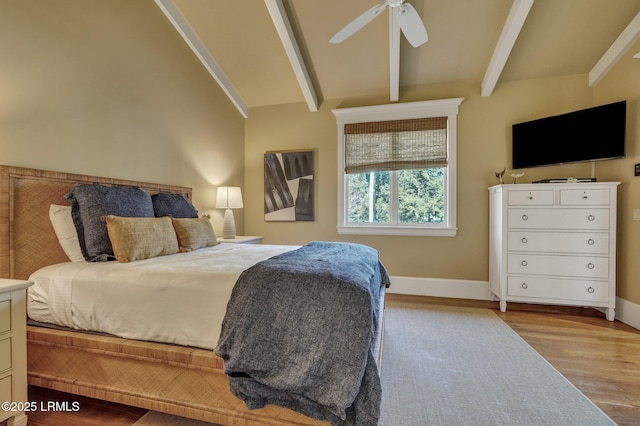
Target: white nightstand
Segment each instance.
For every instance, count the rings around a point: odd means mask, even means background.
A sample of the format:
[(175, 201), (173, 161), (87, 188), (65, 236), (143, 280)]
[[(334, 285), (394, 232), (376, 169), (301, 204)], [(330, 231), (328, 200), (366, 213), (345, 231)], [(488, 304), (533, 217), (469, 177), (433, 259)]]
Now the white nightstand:
[(0, 279), (0, 402), (18, 402), (23, 403), (13, 408), (21, 409), (13, 411), (0, 410), (0, 422), (9, 419), (9, 426), (27, 425), (27, 418), (24, 411), (24, 403), (28, 402), (27, 381), (26, 335), (26, 290), (32, 283), (28, 281), (8, 279)]
[(262, 244), (263, 236), (237, 236), (232, 239), (227, 239), (220, 237), (217, 238), (218, 243), (226, 243), (249, 244)]

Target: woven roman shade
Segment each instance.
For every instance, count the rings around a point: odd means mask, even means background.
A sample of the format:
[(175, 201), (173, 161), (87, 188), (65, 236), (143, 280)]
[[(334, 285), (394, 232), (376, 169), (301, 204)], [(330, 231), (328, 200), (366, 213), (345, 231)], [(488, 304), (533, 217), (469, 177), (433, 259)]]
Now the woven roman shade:
[(344, 128), (345, 142), (345, 173), (358, 173), (439, 167), (445, 167), (447, 163), (447, 117), (430, 117), (426, 118), (373, 122), (353, 123), (345, 124)]

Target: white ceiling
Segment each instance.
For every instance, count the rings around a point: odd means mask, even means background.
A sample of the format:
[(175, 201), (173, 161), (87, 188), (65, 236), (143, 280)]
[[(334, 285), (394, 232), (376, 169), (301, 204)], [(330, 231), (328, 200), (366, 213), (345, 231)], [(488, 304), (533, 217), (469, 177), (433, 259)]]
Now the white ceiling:
[(423, 18), (430, 41), (414, 49), (402, 36), (398, 53), (390, 45), (390, 22), (387, 10), (350, 38), (337, 45), (329, 43), (329, 39), (346, 24), (376, 4), (379, 0), (154, 0), (222, 86), (243, 115), (247, 116), (248, 108), (287, 103), (306, 102), (313, 112), (324, 99), (355, 99), (363, 97), (387, 96), (390, 102), (402, 100), (403, 89), (457, 83), (475, 85), (483, 96), (490, 96), (502, 82), (576, 74), (589, 74), (589, 84), (594, 85), (622, 55), (635, 55), (640, 31), (640, 0), (408, 0)]

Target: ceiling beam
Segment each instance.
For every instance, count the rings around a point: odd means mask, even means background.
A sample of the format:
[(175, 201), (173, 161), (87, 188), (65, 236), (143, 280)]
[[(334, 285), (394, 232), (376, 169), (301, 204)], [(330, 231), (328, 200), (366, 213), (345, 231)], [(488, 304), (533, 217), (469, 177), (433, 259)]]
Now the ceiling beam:
[(390, 9), (389, 14), (389, 47), (390, 93), (390, 102), (399, 102), (400, 71), (400, 42), (401, 30), (395, 18), (394, 14)]
[(178, 9), (172, 0), (155, 0), (155, 2), (208, 71), (218, 83), (222, 89), (244, 118), (248, 118), (248, 107), (244, 102), (222, 70)]
[(640, 34), (640, 12), (635, 17), (609, 48), (592, 69), (589, 73), (589, 86), (591, 87), (597, 84), (621, 57), (631, 46)]
[(533, 4), (534, 0), (514, 0), (509, 14), (506, 20), (500, 36), (482, 82), (481, 89), (482, 96), (490, 96), (492, 93), (503, 70), (507, 60), (512, 50), (516, 40), (521, 31), (527, 16)]
[(295, 74), (308, 106), (310, 110), (314, 112), (318, 110), (318, 103), (316, 94), (303, 58), (300, 52), (295, 35), (292, 30), (286, 11), (281, 0), (264, 0), (277, 31)]

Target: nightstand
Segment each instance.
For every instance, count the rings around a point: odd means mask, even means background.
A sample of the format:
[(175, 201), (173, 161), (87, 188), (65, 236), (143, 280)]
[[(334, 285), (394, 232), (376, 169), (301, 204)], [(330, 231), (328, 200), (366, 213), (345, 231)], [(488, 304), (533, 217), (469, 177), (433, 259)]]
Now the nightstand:
[(0, 422), (9, 419), (8, 425), (17, 426), (27, 425), (27, 419), (24, 409), (28, 400), (27, 385), (26, 334), (26, 290), (32, 283), (27, 281), (8, 279), (0, 279), (0, 402), (19, 403), (15, 405), (16, 410), (8, 411), (0, 408)]
[(237, 236), (232, 239), (227, 239), (220, 237), (217, 238), (218, 243), (226, 243), (249, 244), (262, 244), (263, 236)]

